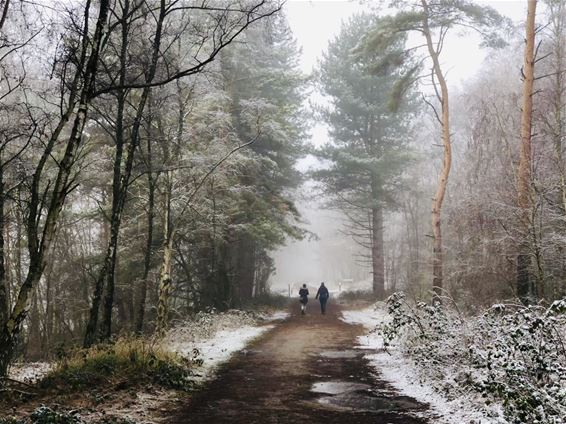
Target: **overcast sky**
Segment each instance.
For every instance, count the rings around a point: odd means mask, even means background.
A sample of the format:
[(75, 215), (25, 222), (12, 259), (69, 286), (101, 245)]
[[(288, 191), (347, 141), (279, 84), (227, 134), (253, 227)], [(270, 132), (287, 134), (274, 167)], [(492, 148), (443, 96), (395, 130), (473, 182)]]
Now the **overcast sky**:
[[(363, 6), (359, 1), (331, 0), (288, 0), (285, 7), (290, 26), (303, 50), (302, 67), (305, 72), (310, 72), (330, 40), (339, 33), (342, 20), (347, 18), (356, 12), (363, 11)], [(477, 38), (467, 36), (465, 37), (450, 37), (450, 42), (443, 54), (443, 62), (449, 66), (452, 79), (459, 79), (471, 77), (478, 69), (486, 53), (477, 47)], [(516, 22), (524, 20), (526, 13), (526, 1), (508, 0), (478, 1), (479, 4), (489, 5)]]

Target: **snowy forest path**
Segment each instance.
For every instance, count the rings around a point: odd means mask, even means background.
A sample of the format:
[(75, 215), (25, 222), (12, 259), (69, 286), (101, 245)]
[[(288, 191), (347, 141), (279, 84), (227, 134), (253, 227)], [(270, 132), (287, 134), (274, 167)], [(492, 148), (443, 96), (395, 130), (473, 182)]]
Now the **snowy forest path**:
[(320, 315), (316, 304), (310, 305), (310, 311), (304, 316), (300, 315), (298, 304), (292, 308), (291, 316), (269, 332), (255, 341), (246, 349), (234, 355), (232, 359), (219, 370), (217, 378), (188, 400), (186, 405), (167, 421), (178, 423), (228, 423), (265, 424), (322, 423), (326, 424), (345, 423), (423, 424), (429, 421), (414, 415), (424, 410), (428, 407), (411, 398), (399, 395), (388, 383), (382, 380), (364, 357), (367, 351), (356, 349), (356, 337), (363, 333), (363, 327), (345, 323), (339, 319), (340, 305), (330, 304), (326, 315)]

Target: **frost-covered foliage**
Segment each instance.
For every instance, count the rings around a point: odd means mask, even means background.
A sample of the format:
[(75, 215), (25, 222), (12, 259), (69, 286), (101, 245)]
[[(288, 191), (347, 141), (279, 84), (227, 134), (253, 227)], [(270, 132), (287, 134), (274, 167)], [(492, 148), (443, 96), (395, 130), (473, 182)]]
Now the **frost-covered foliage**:
[(407, 301), (403, 293), (395, 293), (386, 301), (392, 320), (380, 327), (386, 348), (395, 341), (415, 362), (429, 380), (450, 397), (475, 394), (482, 397), (487, 405), (494, 402), (503, 404), (505, 417), (512, 423), (530, 423), (553, 424), (562, 423), (566, 414), (566, 300), (556, 301), (550, 307), (534, 306), (527, 307), (499, 304), (474, 317), (463, 317), (454, 306), (431, 306), (424, 303), (413, 304)]
[(28, 363), (16, 363), (10, 368), (9, 373), (9, 377), (15, 380), (21, 381), (30, 384), (32, 384), (42, 379), (48, 372), (52, 370), (53, 365), (49, 363), (45, 362), (30, 362)]
[(75, 412), (59, 412), (52, 409), (46, 406), (41, 406), (34, 411), (31, 415), (31, 422), (39, 424), (77, 424), (82, 422), (80, 416)]
[(0, 418), (0, 424), (82, 424), (86, 423), (111, 424), (135, 424), (136, 422), (127, 418), (115, 417), (111, 415), (105, 415), (102, 419), (98, 420), (85, 419), (77, 410), (73, 410), (67, 411), (42, 405), (25, 417), (19, 418), (14, 417)]
[(260, 322), (267, 319), (268, 317), (258, 312), (235, 310), (231, 310), (221, 313), (212, 308), (207, 312), (198, 312), (191, 318), (177, 323), (168, 334), (166, 340), (170, 341), (208, 339), (214, 336), (220, 330), (235, 328), (240, 328), (244, 326), (255, 326)]
[(84, 423), (77, 411), (61, 411), (55, 410), (44, 405), (42, 405), (34, 410), (28, 417), (22, 418), (9, 417), (7, 418), (0, 418), (0, 424), (79, 424)]

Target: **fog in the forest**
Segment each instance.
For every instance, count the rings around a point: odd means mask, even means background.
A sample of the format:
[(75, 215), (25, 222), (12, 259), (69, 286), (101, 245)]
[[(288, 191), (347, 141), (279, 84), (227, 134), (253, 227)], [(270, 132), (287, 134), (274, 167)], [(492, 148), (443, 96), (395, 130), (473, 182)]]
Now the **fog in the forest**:
[(310, 0), (0, 0), (0, 424), (30, 423), (271, 422), (403, 422), (435, 424), (486, 423), (562, 424), (566, 415), (566, 4), (565, 0)]
[(368, 253), (353, 241), (343, 230), (344, 218), (339, 213), (330, 211), (324, 207), (323, 200), (313, 196), (312, 192), (298, 203), (301, 212), (311, 234), (307, 235), (304, 240), (297, 242), (291, 242), (285, 247), (275, 253), (276, 265), (277, 269), (272, 279), (274, 289), (285, 294), (290, 284), (293, 296), (300, 286), (305, 283), (313, 287), (318, 286), (320, 282), (325, 282), (331, 290), (354, 288), (367, 290), (371, 289), (371, 277)]
[[(274, 254), (276, 271), (269, 281), (272, 287), (283, 294), (291, 285), (294, 289), (300, 283), (317, 284), (321, 281), (327, 281), (337, 291), (339, 283), (352, 289), (371, 289), (371, 268), (367, 251), (354, 242), (344, 229), (346, 220), (340, 212), (328, 210), (327, 201), (309, 183), (297, 191), (298, 206), (312, 236), (302, 241), (291, 240)], [(317, 65), (328, 42), (339, 34), (341, 24), (355, 13), (371, 10), (371, 3), (354, 1), (290, 0), (285, 7), (290, 26), (301, 48), (300, 67), (309, 74)], [(461, 94), (465, 91), (465, 86), (475, 79), (489, 53), (479, 47), (477, 34), (470, 33), (463, 37), (455, 37), (447, 42), (442, 56), (448, 70), (450, 87)], [(515, 22), (519, 22), (526, 14), (526, 2), (518, 0), (481, 0), (478, 4), (491, 6)], [(310, 130), (310, 143), (318, 147), (329, 140), (327, 128), (323, 123), (315, 121)], [(298, 167), (303, 171), (319, 166), (316, 158), (309, 156), (300, 161)], [(315, 90), (310, 93), (309, 104), (325, 104), (325, 99)], [(398, 236), (393, 230), (388, 235), (394, 243)], [(513, 71), (518, 82), (520, 71), (517, 66)], [(391, 229), (395, 228), (395, 218), (391, 216), (392, 222)], [(418, 43), (418, 37), (414, 36), (414, 43)], [(436, 142), (432, 138), (429, 143)], [(425, 87), (427, 91), (433, 88)]]

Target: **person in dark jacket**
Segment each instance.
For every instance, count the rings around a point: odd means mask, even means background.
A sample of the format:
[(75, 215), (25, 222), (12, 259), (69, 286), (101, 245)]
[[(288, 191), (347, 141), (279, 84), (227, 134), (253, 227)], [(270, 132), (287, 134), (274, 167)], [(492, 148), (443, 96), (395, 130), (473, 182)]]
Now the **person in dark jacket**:
[(308, 302), (308, 298), (309, 292), (305, 283), (303, 286), (299, 291), (299, 294), (301, 306), (301, 314), (305, 316), (306, 311), (306, 307)]
[(323, 281), (320, 286), (317, 293), (315, 299), (319, 299), (321, 308), (321, 313), (324, 314), (326, 313), (326, 306), (329, 296), (329, 292), (325, 285)]

